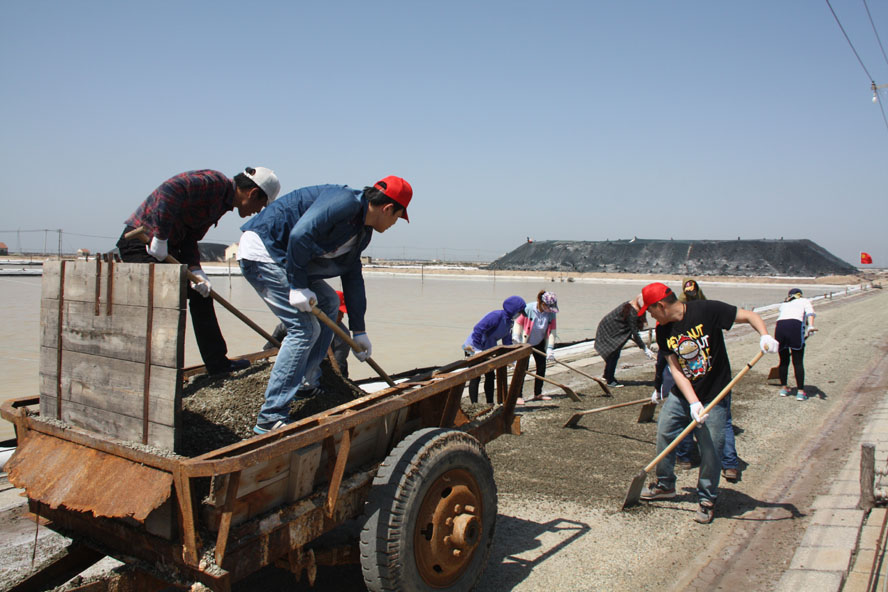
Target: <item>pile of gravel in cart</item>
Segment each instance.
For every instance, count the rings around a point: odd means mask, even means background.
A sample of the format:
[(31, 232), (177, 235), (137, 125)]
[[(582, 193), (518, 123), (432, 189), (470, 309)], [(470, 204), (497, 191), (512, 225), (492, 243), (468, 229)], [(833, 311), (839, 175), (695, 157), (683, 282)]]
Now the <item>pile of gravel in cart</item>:
[[(182, 431), (177, 451), (181, 455), (192, 457), (235, 443), (255, 435), (252, 430), (262, 403), (273, 363), (261, 360), (245, 370), (222, 377), (202, 376), (196, 377), (183, 389), (182, 402)], [(359, 387), (337, 372), (328, 361), (324, 360), (321, 365), (322, 370), (321, 387), (325, 392), (325, 396), (296, 401), (291, 404), (289, 416), (293, 419), (302, 419), (352, 400), (366, 394)]]

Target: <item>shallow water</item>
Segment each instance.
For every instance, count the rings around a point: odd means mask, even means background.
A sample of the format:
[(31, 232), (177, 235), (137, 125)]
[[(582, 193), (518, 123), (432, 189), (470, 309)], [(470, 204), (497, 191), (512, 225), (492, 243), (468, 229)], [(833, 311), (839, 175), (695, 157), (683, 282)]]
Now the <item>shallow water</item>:
[[(593, 338), (599, 320), (620, 303), (635, 296), (649, 280), (604, 280), (552, 281), (546, 278), (515, 278), (467, 276), (405, 275), (369, 272), (364, 275), (368, 298), (367, 329), (373, 345), (373, 359), (389, 374), (424, 366), (440, 365), (462, 358), (461, 346), (477, 321), (487, 313), (500, 307), (505, 298), (514, 294), (530, 301), (543, 288), (557, 293), (560, 310), (557, 321), (558, 341), (569, 342)], [(40, 277), (0, 277), (0, 400), (38, 394)], [(242, 276), (212, 276), (211, 280), (215, 289), (245, 314), (270, 332), (278, 322)], [(707, 297), (726, 301), (746, 309), (782, 301), (788, 287), (769, 284), (702, 284)], [(216, 306), (217, 314), (231, 356), (259, 351), (266, 340), (221, 307)], [(186, 332), (185, 365), (201, 364), (189, 323)], [(351, 357), (349, 361), (350, 377), (357, 379), (375, 376), (373, 369)], [(11, 425), (0, 421), (0, 440), (12, 437)], [(826, 292), (825, 286), (813, 286), (806, 292), (811, 295)], [(338, 279), (330, 284), (339, 289)]]

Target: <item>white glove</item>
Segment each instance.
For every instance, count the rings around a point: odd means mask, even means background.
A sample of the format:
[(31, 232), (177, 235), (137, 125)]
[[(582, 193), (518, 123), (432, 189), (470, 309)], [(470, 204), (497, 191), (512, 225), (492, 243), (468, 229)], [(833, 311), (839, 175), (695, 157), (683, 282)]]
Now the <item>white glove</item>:
[(708, 417), (708, 414), (700, 416), (704, 408), (703, 404), (698, 401), (690, 405), (690, 410), (692, 418), (700, 425), (702, 425)]
[(291, 305), (301, 312), (312, 312), (312, 307), (317, 301), (316, 294), (311, 290), (307, 288), (303, 289), (296, 289), (290, 288), (289, 301)]
[(547, 361), (555, 361), (555, 357), (553, 348), (548, 348), (547, 351)]
[(190, 270), (201, 281), (197, 282), (191, 282), (190, 286), (202, 296), (205, 298), (210, 295), (211, 288), (211, 284), (205, 272), (201, 269)]
[(816, 327), (810, 326), (808, 328), (807, 326), (806, 337), (810, 337), (813, 333), (817, 331)]
[(766, 334), (761, 336), (760, 341), (760, 347), (762, 352), (767, 353), (777, 353), (779, 348), (779, 342), (768, 334)]
[(654, 390), (651, 396), (651, 402), (658, 405), (662, 402), (662, 397), (661, 397), (659, 389), (654, 389)]
[(155, 258), (160, 261), (165, 261), (168, 255), (167, 239), (158, 239), (155, 235), (146, 247), (146, 251)]
[(471, 345), (464, 345), (463, 348), (464, 352), (465, 352), (470, 355), (474, 355), (478, 351)]
[(646, 347), (644, 350), (645, 355), (651, 360), (655, 360), (656, 359), (656, 355), (654, 353), (650, 348)]
[(371, 343), (366, 332), (358, 332), (353, 335), (354, 341), (361, 347), (363, 347), (364, 351), (358, 352), (354, 352), (355, 356), (359, 361), (364, 362), (370, 357), (372, 350)]

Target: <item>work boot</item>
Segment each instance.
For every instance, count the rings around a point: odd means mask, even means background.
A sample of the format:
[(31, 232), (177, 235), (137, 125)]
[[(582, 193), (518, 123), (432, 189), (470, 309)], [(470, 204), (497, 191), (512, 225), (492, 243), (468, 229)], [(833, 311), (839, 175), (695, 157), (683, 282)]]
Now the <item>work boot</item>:
[(695, 521), (701, 524), (707, 524), (711, 523), (714, 517), (714, 503), (708, 500), (701, 500), (694, 518)]

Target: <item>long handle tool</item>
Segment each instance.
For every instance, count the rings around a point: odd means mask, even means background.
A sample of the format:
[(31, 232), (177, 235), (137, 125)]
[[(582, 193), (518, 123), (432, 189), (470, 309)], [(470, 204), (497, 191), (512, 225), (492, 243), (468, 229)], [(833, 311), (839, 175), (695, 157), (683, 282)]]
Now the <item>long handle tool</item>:
[(587, 415), (609, 410), (645, 403), (650, 403), (650, 398), (648, 397), (642, 399), (598, 408), (574, 413), (562, 427), (575, 427), (581, 417)]
[(554, 381), (543, 376), (538, 375), (528, 371), (524, 372), (527, 375), (551, 384), (560, 388), (575, 402), (580, 402), (581, 400), (577, 393), (567, 386)]
[[(697, 427), (698, 423), (694, 420), (661, 452), (646, 466), (636, 475), (628, 491), (622, 507), (624, 511), (640, 502), (640, 496), (648, 472), (654, 469), (658, 463), (677, 447), (680, 442)], [(727, 395), (734, 386), (759, 360), (764, 354), (760, 351), (722, 390), (702, 411), (700, 415), (705, 415)]]
[[(240, 311), (215, 291), (211, 289), (210, 295), (225, 308), (266, 339), (279, 349), (281, 343), (274, 337)], [(151, 241), (145, 233), (144, 228), (140, 226), (125, 234), (125, 238), (130, 239), (134, 238), (147, 244)], [(187, 276), (189, 280), (195, 283), (202, 281), (188, 269)], [(167, 263), (180, 264), (178, 260), (170, 254), (165, 260)]]
[[(312, 306), (312, 313), (316, 315), (318, 319), (330, 328), (337, 335), (341, 338), (357, 353), (363, 352), (364, 348), (357, 343), (322, 311), (315, 306)], [(392, 387), (397, 385), (374, 360), (368, 356), (365, 361)]]
[[(574, 367), (560, 360), (554, 359), (555, 363), (559, 364), (585, 377), (597, 382), (607, 396), (612, 396), (607, 383), (600, 377), (593, 376)], [(545, 355), (545, 352), (538, 349), (534, 348), (535, 352)]]

